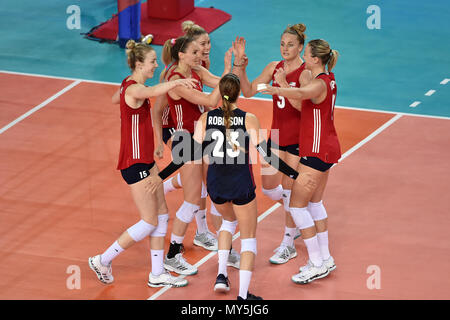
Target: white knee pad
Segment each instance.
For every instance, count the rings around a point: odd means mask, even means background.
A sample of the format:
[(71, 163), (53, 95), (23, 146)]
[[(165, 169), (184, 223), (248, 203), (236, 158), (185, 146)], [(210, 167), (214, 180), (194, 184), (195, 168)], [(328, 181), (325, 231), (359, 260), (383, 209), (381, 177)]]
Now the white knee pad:
[(280, 185), (279, 184), (276, 188), (272, 189), (266, 189), (262, 188), (262, 192), (267, 196), (273, 200), (276, 201), (280, 200), (282, 198), (283, 190), (282, 186)]
[(203, 181), (202, 182), (201, 197), (203, 199), (207, 197), (208, 196), (207, 189)]
[(256, 256), (257, 252), (257, 242), (256, 238), (248, 238), (246, 239), (241, 239), (241, 255), (242, 253), (242, 252), (247, 251), (253, 252)]
[(195, 215), (198, 211), (199, 210), (199, 206), (184, 201), (183, 203), (176, 213), (176, 217), (180, 220), (185, 223), (190, 223), (193, 219)]
[(309, 201), (308, 208), (307, 206), (309, 213), (310, 211), (312, 217), (314, 221), (317, 221), (322, 220), (327, 218), (327, 213), (322, 201), (316, 203), (310, 202)]
[(299, 229), (305, 229), (311, 227), (315, 225), (310, 213), (306, 207), (302, 208), (299, 208), (291, 207), (290, 210), (291, 215), (296, 225)]
[(210, 209), (211, 214), (216, 216), (221, 217), (222, 215), (218, 211), (214, 205), (214, 204), (211, 200), (211, 211)]
[(128, 228), (127, 231), (130, 236), (135, 242), (139, 242), (140, 241), (151, 234), (156, 228), (157, 227), (148, 223), (143, 220), (140, 220), (134, 225)]
[(219, 230), (219, 232), (223, 231), (227, 231), (228, 232), (232, 234), (230, 235), (234, 235), (234, 233), (236, 229), (237, 223), (238, 223), (237, 220), (233, 221), (229, 221), (224, 219), (222, 220), (222, 224)]
[(153, 237), (165, 237), (167, 231), (169, 216), (168, 214), (161, 214), (163, 215), (158, 215), (158, 224), (156, 228), (151, 235)]
[(290, 208), (289, 206), (291, 195), (291, 190), (287, 189), (284, 189), (283, 192), (283, 202), (285, 211), (289, 212)]

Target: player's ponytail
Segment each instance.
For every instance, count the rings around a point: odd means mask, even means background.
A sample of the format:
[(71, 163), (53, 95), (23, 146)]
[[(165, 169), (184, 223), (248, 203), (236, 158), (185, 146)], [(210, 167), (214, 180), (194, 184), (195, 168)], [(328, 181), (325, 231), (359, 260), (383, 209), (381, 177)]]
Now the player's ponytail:
[(137, 43), (133, 40), (128, 40), (126, 44), (126, 49), (127, 61), (129, 66), (132, 71), (134, 71), (136, 66), (136, 62), (140, 62), (143, 63), (145, 59), (146, 54), (151, 51), (155, 51), (154, 50), (151, 46), (144, 43)]
[(240, 91), (240, 80), (234, 73), (229, 73), (222, 77), (219, 83), (219, 88), (222, 99), (222, 109), (224, 113), (224, 121), (226, 132), (226, 136), (228, 141), (233, 145), (233, 149), (235, 150), (238, 148), (231, 142), (230, 131), (231, 123), (231, 119), (233, 116), (232, 104), (236, 102), (238, 98)]
[(339, 54), (340, 53), (336, 50), (331, 50), (330, 53), (330, 59), (328, 61), (327, 65), (328, 71), (331, 71), (334, 67), (336, 65)]
[(311, 55), (314, 57), (318, 57), (321, 61), (323, 65), (326, 65), (329, 72), (335, 67), (339, 54), (337, 50), (332, 50), (328, 42), (322, 39), (314, 39), (316, 40), (311, 40), (308, 44), (311, 50)]
[(163, 49), (163, 54), (164, 58), (163, 62), (169, 61), (169, 63), (173, 61), (179, 61), (179, 53), (181, 52), (185, 53), (187, 48), (190, 43), (194, 41), (194, 38), (190, 36), (185, 35), (180, 37), (176, 39), (170, 39), (165, 42)]

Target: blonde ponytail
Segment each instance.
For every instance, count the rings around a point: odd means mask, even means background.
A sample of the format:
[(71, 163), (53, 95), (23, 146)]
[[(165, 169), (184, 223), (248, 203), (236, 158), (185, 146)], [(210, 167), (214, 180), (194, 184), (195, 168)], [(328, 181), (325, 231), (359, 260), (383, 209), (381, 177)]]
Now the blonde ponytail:
[(314, 39), (316, 40), (311, 40), (308, 44), (311, 50), (311, 55), (314, 57), (318, 57), (321, 61), (324, 66), (326, 65), (329, 72), (335, 67), (339, 54), (337, 50), (332, 50), (328, 42), (322, 39)]

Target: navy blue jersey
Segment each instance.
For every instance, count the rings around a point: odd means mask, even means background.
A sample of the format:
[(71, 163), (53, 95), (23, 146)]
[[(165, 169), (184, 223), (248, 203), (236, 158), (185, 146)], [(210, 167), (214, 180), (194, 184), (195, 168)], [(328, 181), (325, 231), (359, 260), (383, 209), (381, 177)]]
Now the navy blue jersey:
[(206, 132), (204, 142), (204, 154), (208, 155), (209, 164), (207, 175), (207, 190), (212, 199), (218, 197), (229, 200), (244, 198), (253, 193), (255, 189), (255, 185), (253, 177), (252, 167), (249, 160), (249, 148), (250, 138), (245, 126), (245, 122), (246, 112), (236, 108), (233, 112), (230, 129), (226, 132), (223, 114), (221, 107), (208, 112), (206, 120)]

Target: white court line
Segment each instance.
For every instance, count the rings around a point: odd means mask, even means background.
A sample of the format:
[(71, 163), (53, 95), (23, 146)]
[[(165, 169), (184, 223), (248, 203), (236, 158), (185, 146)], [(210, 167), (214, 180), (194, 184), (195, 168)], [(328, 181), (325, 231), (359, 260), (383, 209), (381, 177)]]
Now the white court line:
[[(367, 143), (403, 116), (400, 114), (398, 114), (392, 118), (360, 142), (344, 153), (338, 163), (340, 163), (347, 157)], [(258, 223), (260, 222), (279, 207), (282, 205), (277, 202), (270, 208), (258, 217)], [(216, 252), (211, 252), (206, 256), (194, 265), (198, 268), (218, 253)], [(168, 291), (172, 287), (164, 287), (147, 299), (150, 300), (154, 300), (161, 296), (164, 293)], [(240, 235), (240, 232), (239, 232), (233, 236), (233, 241), (237, 239)], [(179, 276), (179, 278), (184, 278), (187, 276)]]
[(364, 139), (350, 149), (345, 152), (339, 160), (339, 164), (341, 162), (347, 157), (360, 148), (379, 134), (386, 129), (403, 116), (404, 115), (398, 114), (392, 118), (377, 129)]
[[(0, 73), (19, 75), (37, 77), (41, 77), (55, 79), (65, 80), (80, 81), (90, 83), (104, 84), (109, 85), (120, 86), (121, 83), (101, 81), (75, 78), (45, 75), (29, 73), (0, 70)], [(437, 119), (443, 119), (450, 120), (450, 117), (442, 116), (436, 116), (424, 114), (419, 114), (407, 113), (385, 110), (381, 109), (360, 108), (347, 106), (342, 106), (336, 105), (335, 108), (340, 109), (348, 109), (352, 110), (374, 112), (379, 113), (398, 114), (410, 116)], [(272, 98), (266, 98), (256, 97), (246, 98), (241, 95), (241, 99), (255, 100), (268, 101), (272, 102)], [(440, 84), (446, 84), (450, 79), (444, 79)], [(417, 106), (421, 102), (417, 101)]]
[(412, 105), (411, 103), (409, 107), (414, 107), (414, 108), (418, 106), (421, 102), (420, 101), (416, 101), (412, 103)]
[(51, 102), (77, 85), (82, 82), (81, 80), (77, 80), (72, 83), (49, 98), (37, 106), (33, 108), (5, 126), (0, 129), (0, 134), (4, 133), (5, 131), (9, 129), (35, 112), (39, 110), (47, 105)]

